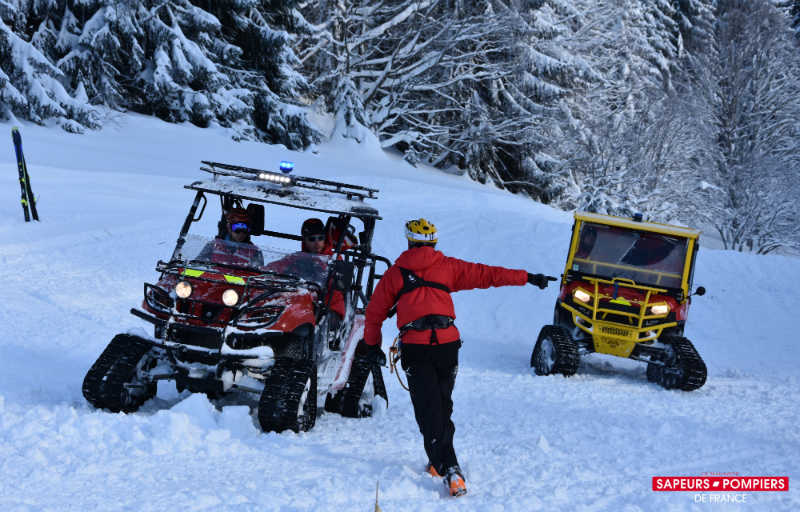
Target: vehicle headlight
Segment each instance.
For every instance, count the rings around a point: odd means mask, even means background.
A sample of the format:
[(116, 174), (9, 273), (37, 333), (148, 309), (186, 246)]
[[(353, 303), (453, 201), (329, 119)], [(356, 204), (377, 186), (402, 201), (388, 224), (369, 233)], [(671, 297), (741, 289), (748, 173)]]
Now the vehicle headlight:
[(577, 289), (573, 292), (573, 296), (575, 300), (585, 303), (589, 303), (591, 299), (592, 298), (590, 294), (585, 291), (581, 289)]
[(181, 281), (175, 286), (175, 290), (176, 294), (179, 298), (186, 299), (191, 295), (192, 291), (192, 287), (189, 283), (185, 281)]
[(668, 304), (664, 303), (655, 304), (650, 307), (651, 314), (656, 315), (664, 315), (668, 314), (670, 309)]
[(231, 307), (237, 304), (239, 297), (238, 293), (232, 289), (228, 289), (223, 292), (222, 296), (222, 300), (225, 305)]

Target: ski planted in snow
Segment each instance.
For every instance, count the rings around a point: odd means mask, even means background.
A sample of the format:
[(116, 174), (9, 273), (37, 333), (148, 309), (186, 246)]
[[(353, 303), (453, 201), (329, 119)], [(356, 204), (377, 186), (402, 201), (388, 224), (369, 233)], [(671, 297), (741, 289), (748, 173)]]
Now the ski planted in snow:
[(29, 223), (30, 219), (28, 206), (27, 193), (25, 182), (25, 171), (22, 158), (21, 137), (18, 128), (14, 127), (12, 129), (12, 136), (18, 167), (19, 180), (21, 188), (21, 204), (23, 209), (25, 221)]
[(21, 189), (21, 201), (26, 223), (30, 221), (32, 216), (33, 220), (39, 221), (38, 213), (36, 208), (35, 199), (32, 192), (29, 175), (23, 153), (21, 135), (17, 127), (12, 127), (12, 136), (18, 167), (19, 178)]

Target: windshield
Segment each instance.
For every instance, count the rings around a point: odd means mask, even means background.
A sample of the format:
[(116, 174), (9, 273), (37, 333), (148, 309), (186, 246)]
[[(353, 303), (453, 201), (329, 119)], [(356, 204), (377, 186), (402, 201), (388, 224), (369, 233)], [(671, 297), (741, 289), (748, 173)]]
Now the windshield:
[(189, 235), (181, 250), (180, 260), (187, 263), (192, 262), (229, 267), (236, 267), (254, 272), (267, 271), (288, 275), (319, 284), (321, 287), (325, 282), (328, 271), (328, 256), (303, 252), (294, 252), (260, 246), (247, 242), (241, 243), (219, 238), (208, 238), (195, 235)]
[(572, 270), (609, 278), (622, 277), (632, 279), (639, 284), (676, 288), (680, 288), (687, 248), (687, 239), (662, 234), (636, 231), (628, 229), (585, 222), (581, 228), (578, 248), (573, 259)]

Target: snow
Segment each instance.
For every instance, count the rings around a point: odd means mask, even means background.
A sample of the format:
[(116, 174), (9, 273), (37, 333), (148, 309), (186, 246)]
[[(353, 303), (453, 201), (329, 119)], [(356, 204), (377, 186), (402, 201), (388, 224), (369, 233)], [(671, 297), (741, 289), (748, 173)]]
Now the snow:
[[(557, 275), (562, 271), (572, 215), (424, 166), (412, 168), (370, 138), (359, 145), (345, 138), (304, 153), (290, 153), (282, 147), (230, 140), (230, 131), (169, 124), (141, 116), (120, 115), (102, 131), (78, 135), (27, 124), (20, 128), (42, 223), (24, 224), (19, 204), (19, 187), (11, 143), (0, 158), (0, 489), (0, 510), (370, 510), (379, 481), (381, 508), (386, 511), (451, 510), (708, 510), (691, 492), (652, 492), (653, 475), (696, 475), (706, 472), (737, 472), (742, 475), (788, 475), (793, 482), (788, 492), (749, 493), (745, 504), (715, 503), (713, 510), (800, 510), (800, 462), (798, 344), (794, 323), (800, 268), (796, 259), (701, 249), (694, 282), (709, 291), (694, 300), (686, 333), (709, 365), (708, 383), (696, 392), (667, 391), (646, 381), (641, 363), (599, 356), (586, 357), (575, 377), (534, 377), (528, 363), (538, 329), (551, 319), (557, 287), (542, 291), (530, 286), (461, 292), (453, 296), (464, 343), (454, 398), (457, 449), (470, 493), (457, 501), (446, 497), (442, 484), (423, 473), (426, 460), (408, 396), (385, 370), (390, 407), (377, 400), (375, 417), (359, 420), (324, 414), (310, 433), (262, 434), (244, 404), (211, 403), (202, 395), (178, 394), (172, 383), (160, 382), (158, 396), (135, 414), (112, 414), (91, 409), (80, 394), (85, 373), (115, 333), (150, 327), (127, 312), (142, 299), (142, 283), (156, 280), (155, 261), (169, 255), (194, 194), (182, 186), (200, 177), (200, 159), (269, 169), (285, 159), (295, 161), (297, 174), (380, 188), (375, 253), (395, 259), (404, 247), (403, 222), (412, 217), (425, 216), (440, 228), (440, 249), (454, 257)], [(385, 350), (397, 331), (392, 320), (384, 323)]]

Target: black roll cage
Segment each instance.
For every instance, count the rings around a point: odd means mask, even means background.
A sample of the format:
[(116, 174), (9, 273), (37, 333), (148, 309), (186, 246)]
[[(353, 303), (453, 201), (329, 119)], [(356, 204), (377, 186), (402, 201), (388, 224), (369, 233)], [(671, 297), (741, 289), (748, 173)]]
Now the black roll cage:
[[(336, 215), (336, 222), (344, 228), (339, 230), (339, 237), (333, 250), (333, 261), (354, 266), (353, 278), (348, 289), (342, 291), (350, 297), (353, 310), (363, 312), (371, 297), (375, 284), (384, 274), (377, 272), (377, 263), (383, 263), (388, 270), (392, 263), (386, 258), (372, 253), (371, 244), (377, 220), (381, 219), (377, 211), (363, 203), (365, 198), (375, 199), (378, 190), (325, 180), (293, 176), (290, 186), (262, 188), (263, 198), (253, 194), (237, 193), (216, 188), (202, 182), (195, 182), (184, 187), (197, 192), (181, 229), (170, 262), (182, 261), (181, 252), (192, 224), (201, 220), (206, 208), (208, 194), (219, 196), (221, 209), (226, 211), (235, 206), (243, 207), (243, 201), (261, 204), (268, 204)], [(352, 205), (348, 211), (307, 204), (292, 199), (293, 187), (301, 187), (304, 191), (313, 190), (330, 195), (342, 195), (352, 203), (361, 203)], [(200, 169), (218, 176), (227, 176), (257, 182), (257, 173), (266, 172), (261, 170), (203, 161), (206, 166)], [(357, 243), (353, 248), (342, 249), (352, 219), (359, 219), (364, 225), (363, 231), (358, 232)], [(301, 241), (301, 235), (263, 229), (258, 233), (252, 234)], [(327, 312), (330, 293), (322, 293), (320, 314)]]

